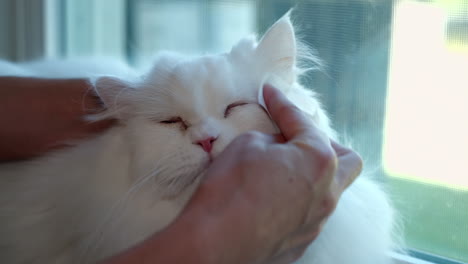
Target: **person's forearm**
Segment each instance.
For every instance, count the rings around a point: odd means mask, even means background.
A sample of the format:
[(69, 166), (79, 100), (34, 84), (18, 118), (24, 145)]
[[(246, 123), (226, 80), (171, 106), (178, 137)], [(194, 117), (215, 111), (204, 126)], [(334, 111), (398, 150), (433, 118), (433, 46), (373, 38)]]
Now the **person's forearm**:
[(0, 77), (0, 161), (4, 161), (29, 158), (58, 146), (65, 141), (70, 139), (79, 138), (101, 128), (104, 124), (88, 124), (82, 117), (88, 113), (90, 109), (95, 110), (101, 107), (99, 101), (89, 90), (89, 82), (85, 79), (48, 79), (13, 77)]

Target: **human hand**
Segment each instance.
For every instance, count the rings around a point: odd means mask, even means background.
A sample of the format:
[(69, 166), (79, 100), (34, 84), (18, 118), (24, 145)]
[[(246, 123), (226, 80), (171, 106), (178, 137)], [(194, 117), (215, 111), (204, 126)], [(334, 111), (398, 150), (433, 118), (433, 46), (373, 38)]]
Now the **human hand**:
[[(267, 86), (264, 90), (264, 97), (268, 110), (282, 133), (282, 137), (268, 135), (255, 132), (250, 132), (235, 139), (213, 163), (200, 187), (191, 202), (196, 203), (201, 200), (204, 218), (209, 220), (213, 219), (203, 232), (203, 239), (210, 240), (215, 233), (222, 238), (211, 244), (209, 251), (219, 254), (214, 263), (289, 263), (300, 257), (308, 245), (316, 238), (324, 222), (334, 209), (341, 194), (358, 175), (362, 167), (362, 161), (355, 152), (329, 140), (305, 115), (278, 91)], [(187, 209), (191, 210), (190, 203)]]

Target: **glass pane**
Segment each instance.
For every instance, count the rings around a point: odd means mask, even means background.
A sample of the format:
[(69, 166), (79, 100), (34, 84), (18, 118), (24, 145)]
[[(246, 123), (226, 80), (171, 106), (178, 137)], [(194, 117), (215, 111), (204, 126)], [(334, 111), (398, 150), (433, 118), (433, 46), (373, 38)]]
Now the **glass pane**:
[(206, 52), (223, 52), (230, 49), (233, 43), (245, 36), (255, 31), (255, 3), (251, 1), (161, 1), (140, 0), (132, 2), (132, 20), (130, 21), (133, 38), (131, 40), (132, 59), (134, 63), (139, 64), (150, 62), (156, 51), (167, 50), (176, 51), (186, 54), (198, 54)]
[(468, 147), (468, 73), (468, 1), (435, 1), (429, 2), (403, 1), (395, 5), (393, 23), (392, 44), (383, 153), (385, 173), (391, 178), (392, 190), (404, 218), (408, 244), (417, 249), (458, 259), (468, 261), (468, 155), (465, 151)]

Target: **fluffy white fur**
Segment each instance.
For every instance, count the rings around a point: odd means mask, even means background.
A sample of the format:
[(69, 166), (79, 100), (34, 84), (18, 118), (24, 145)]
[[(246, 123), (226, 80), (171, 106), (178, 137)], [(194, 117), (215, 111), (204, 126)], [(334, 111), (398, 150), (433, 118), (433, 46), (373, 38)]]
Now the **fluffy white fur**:
[[(294, 31), (287, 15), (272, 26), (258, 44), (252, 37), (241, 40), (229, 53), (192, 58), (187, 58), (176, 54), (164, 53), (157, 57), (152, 68), (142, 76), (124, 64), (99, 61), (63, 62), (47, 61), (16, 65), (0, 61), (0, 75), (56, 77), (90, 77), (98, 94), (108, 108), (107, 112), (94, 118), (117, 117), (121, 124), (95, 138), (84, 141), (71, 148), (54, 152), (33, 161), (0, 165), (0, 263), (91, 263), (129, 247), (170, 223), (177, 215), (193, 192), (209, 160), (209, 155), (195, 142), (208, 137), (218, 137), (213, 146), (212, 154), (215, 158), (233, 138), (246, 131), (253, 130), (271, 133), (277, 130), (260, 104), (258, 96), (263, 83), (268, 82), (283, 90), (297, 105), (308, 113), (317, 125), (333, 138), (334, 133), (315, 95), (297, 82), (300, 71), (297, 66), (298, 56)], [(394, 225), (393, 212), (384, 192), (368, 178), (360, 177), (344, 194), (336, 210), (317, 239), (299, 262), (313, 264), (384, 264), (390, 262), (386, 254), (395, 247), (392, 236)], [(159, 123), (174, 117), (181, 117), (187, 125)], [(224, 117), (225, 107), (234, 102), (248, 103), (232, 108), (228, 116)]]

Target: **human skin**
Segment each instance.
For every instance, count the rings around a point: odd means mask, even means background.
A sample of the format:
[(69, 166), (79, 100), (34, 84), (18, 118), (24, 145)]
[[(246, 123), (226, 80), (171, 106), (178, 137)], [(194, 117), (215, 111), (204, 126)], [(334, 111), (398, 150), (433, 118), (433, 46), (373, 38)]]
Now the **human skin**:
[(113, 121), (109, 120), (92, 123), (85, 121), (84, 115), (94, 113), (103, 108), (99, 99), (90, 92), (90, 83), (85, 79), (52, 79), (9, 77), (0, 77), (0, 122), (1, 126), (0, 133), (0, 161), (11, 161), (32, 158), (53, 149), (65, 146), (67, 141), (80, 139), (103, 130), (112, 125)]
[[(281, 131), (281, 135), (270, 135), (252, 132), (239, 136), (213, 161), (199, 187), (180, 215), (166, 228), (139, 244), (105, 261), (108, 264), (144, 263), (289, 263), (300, 257), (307, 246), (317, 237), (324, 222), (334, 209), (341, 194), (361, 171), (362, 161), (356, 153), (331, 141), (297, 108), (278, 91), (265, 85), (264, 96), (269, 113)], [(47, 80), (23, 78), (10, 79), (0, 78), (0, 122), (10, 125), (0, 132), (0, 151), (4, 152), (0, 158), (13, 159), (29, 158), (62, 145), (62, 141), (91, 135), (110, 126), (111, 120), (90, 127), (82, 118), (89, 111), (83, 110), (83, 100), (87, 108), (100, 109), (99, 101), (87, 92), (89, 88), (86, 80)], [(8, 154), (8, 147), (15, 149), (15, 142), (22, 145), (14, 155)], [(35, 137), (37, 130), (41, 131), (38, 137), (24, 141), (24, 136)], [(4, 91), (9, 87), (19, 87), (17, 91)], [(59, 115), (51, 120), (47, 120), (49, 115)]]

